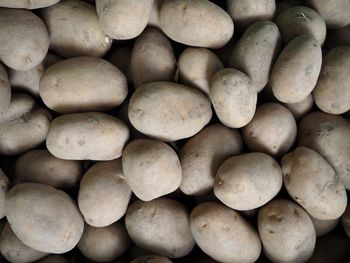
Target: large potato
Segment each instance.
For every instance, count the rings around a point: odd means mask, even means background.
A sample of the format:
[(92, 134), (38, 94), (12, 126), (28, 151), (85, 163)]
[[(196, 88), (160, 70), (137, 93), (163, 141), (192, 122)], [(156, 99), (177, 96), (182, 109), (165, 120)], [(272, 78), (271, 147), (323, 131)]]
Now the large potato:
[(9, 0), (0, 0), (0, 5), (1, 7), (12, 8), (31, 9), (35, 9), (42, 8), (58, 3), (60, 0), (29, 0), (31, 1), (25, 0), (15, 0), (17, 1)]
[(177, 201), (165, 198), (159, 198), (148, 202), (136, 201), (130, 205), (126, 213), (125, 222), (128, 233), (131, 238), (138, 246), (151, 252), (159, 254), (167, 257), (174, 258), (182, 257), (188, 254), (192, 249), (195, 243), (191, 234), (189, 224), (189, 214), (186, 208)]
[(216, 173), (214, 189), (215, 196), (224, 204), (236, 210), (251, 210), (262, 206), (268, 202), (276, 196), (282, 187), (282, 172), (277, 162), (271, 157), (264, 153), (253, 152), (232, 157), (225, 161), (219, 168)]
[(213, 187), (216, 170), (223, 161), (232, 156), (240, 153), (243, 149), (243, 143), (240, 135), (238, 131), (226, 127), (221, 124), (216, 124), (207, 127), (187, 141), (187, 142), (182, 148), (180, 154), (180, 160), (182, 168), (182, 181), (180, 187), (182, 192), (188, 195), (203, 195), (208, 193)]
[(136, 258), (129, 262), (132, 263), (172, 263), (172, 261), (165, 257), (156, 255), (149, 255), (145, 256), (141, 256)]
[(283, 104), (292, 114), (296, 120), (298, 120), (305, 116), (313, 107), (314, 106), (314, 102), (312, 94), (309, 94), (305, 99), (299, 102), (295, 103), (285, 103)]
[(350, 237), (350, 205), (348, 204), (346, 209), (344, 213), (341, 218), (341, 222), (344, 230), (347, 236)]
[(321, 47), (314, 38), (308, 35), (302, 35), (291, 40), (283, 50), (276, 61), (271, 74), (270, 84), (274, 95), (279, 101), (286, 103), (297, 103), (305, 100), (312, 91), (316, 85), (317, 80), (320, 73), (322, 62), (322, 54)]
[(9, 108), (11, 99), (11, 87), (8, 79), (8, 75), (5, 68), (1, 63), (0, 65), (0, 114), (4, 112)]
[(192, 211), (190, 217), (190, 225), (192, 234), (198, 246), (207, 254), (211, 257), (221, 262), (244, 263), (255, 262), (259, 257), (261, 250), (261, 243), (258, 235), (255, 229), (242, 217), (235, 211), (223, 205), (217, 203), (210, 202), (197, 205)]
[(0, 8), (0, 59), (6, 66), (16, 70), (28, 70), (37, 66), (45, 57), (49, 47), (49, 36), (46, 27), (42, 20), (30, 11), (26, 10), (14, 9)]
[(270, 71), (273, 65), (275, 59), (279, 52), (281, 39), (279, 31), (277, 27), (273, 22), (267, 21), (260, 21), (253, 24), (247, 29), (233, 49), (229, 59), (229, 67), (238, 69), (248, 75), (252, 80), (252, 84), (257, 92), (261, 91), (266, 85), (269, 79)]
[(70, 261), (63, 256), (59, 255), (51, 255), (49, 256), (44, 258), (36, 262), (37, 263), (70, 263)]
[(166, 35), (171, 39), (186, 45), (200, 47), (215, 48), (219, 48), (225, 45), (231, 38), (233, 34), (234, 28), (233, 22), (229, 15), (221, 8), (208, 0), (193, 0), (189, 1), (185, 0), (165, 0), (161, 7), (160, 14), (160, 20), (161, 28)]
[(75, 247), (81, 237), (84, 227), (84, 221), (74, 201), (64, 192), (47, 185), (35, 183), (24, 183), (16, 185), (8, 192), (6, 202), (6, 216), (8, 221), (17, 237), (26, 245), (37, 250), (49, 253), (64, 253), (69, 251)]
[(46, 145), (51, 154), (52, 154), (58, 158), (70, 160), (84, 160), (88, 159), (95, 160), (111, 160), (120, 157), (124, 146), (129, 137), (129, 131), (126, 125), (118, 119), (108, 114), (95, 112), (85, 113), (67, 114), (56, 118), (52, 123), (49, 130), (46, 142)]
[(342, 46), (333, 49), (325, 56), (320, 75), (318, 79), (317, 84), (313, 92), (314, 99), (316, 104), (322, 111), (333, 114), (341, 114), (350, 110), (350, 76), (349, 72), (350, 62), (350, 46)]
[(231, 128), (241, 128), (250, 122), (254, 115), (256, 109), (257, 99), (257, 93), (255, 89), (252, 85), (251, 79), (241, 71), (232, 68), (228, 68), (219, 71), (212, 77), (209, 91), (209, 95), (216, 113), (221, 122), (225, 125)]
[(128, 111), (128, 115), (131, 123), (136, 129), (145, 134), (162, 140), (173, 141), (193, 136), (203, 128), (210, 120), (212, 116), (211, 104), (208, 98), (199, 90), (175, 83), (169, 82), (154, 82), (140, 86), (133, 94), (130, 100)]
[(8, 178), (1, 168), (0, 171), (0, 219), (5, 217), (6, 213), (5, 212), (5, 205), (6, 195), (10, 185), (10, 182)]
[(313, 223), (316, 233), (316, 237), (318, 238), (327, 234), (335, 229), (340, 221), (339, 218), (335, 219), (327, 220), (321, 220), (310, 216), (311, 219)]
[(95, 227), (105, 227), (119, 220), (126, 212), (131, 194), (131, 190), (124, 177), (122, 167), (121, 159), (117, 159), (109, 162), (100, 162), (95, 164), (86, 172), (81, 181), (78, 196), (78, 202), (79, 208), (84, 217), (86, 223)]
[(290, 201), (281, 199), (273, 200), (259, 210), (258, 219), (258, 229), (263, 246), (265, 255), (272, 261), (284, 263), (305, 262), (310, 258), (315, 248), (316, 238), (315, 230), (312, 222), (309, 216), (301, 207)]

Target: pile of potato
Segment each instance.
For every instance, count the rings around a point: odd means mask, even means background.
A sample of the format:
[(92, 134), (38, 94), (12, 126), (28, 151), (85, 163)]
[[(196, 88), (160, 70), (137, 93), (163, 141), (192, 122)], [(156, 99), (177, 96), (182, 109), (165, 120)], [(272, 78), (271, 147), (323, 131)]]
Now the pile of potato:
[(345, 262), (350, 259), (350, 207), (346, 198), (350, 186), (350, 0), (230, 0), (224, 1), (186, 0), (0, 0), (0, 219), (0, 262), (27, 263), (90, 263), (94, 262), (133, 263), (239, 263), (262, 262), (290, 263), (309, 262)]

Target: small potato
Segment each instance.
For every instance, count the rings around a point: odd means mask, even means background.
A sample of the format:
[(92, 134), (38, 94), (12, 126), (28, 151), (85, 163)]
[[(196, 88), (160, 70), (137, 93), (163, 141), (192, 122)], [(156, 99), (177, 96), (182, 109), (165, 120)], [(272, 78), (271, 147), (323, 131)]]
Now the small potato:
[(243, 149), (243, 143), (240, 135), (238, 131), (226, 127), (221, 124), (216, 124), (207, 127), (197, 134), (188, 140), (186, 144), (182, 148), (180, 154), (180, 160), (182, 168), (182, 181), (180, 187), (182, 192), (188, 195), (202, 195), (207, 194), (214, 187), (214, 179), (217, 169), (222, 162), (232, 156), (241, 153)]
[(327, 220), (323, 220), (317, 219), (311, 216), (310, 217), (313, 223), (316, 233), (316, 237), (318, 238), (327, 234), (335, 229), (340, 221), (339, 218), (335, 219)]
[(96, 112), (91, 112), (87, 113), (66, 114), (56, 118), (51, 124), (49, 132), (46, 141), (46, 145), (51, 154), (52, 154), (58, 158), (69, 160), (111, 160), (121, 156), (123, 148), (129, 137), (129, 131), (126, 125), (118, 119), (108, 114)]
[(0, 219), (4, 218), (6, 214), (5, 211), (5, 205), (6, 195), (9, 188), (10, 182), (8, 178), (1, 168), (0, 171)]
[(151, 82), (160, 81), (173, 81), (175, 76), (176, 61), (172, 46), (169, 40), (159, 29), (150, 27), (145, 29), (140, 36), (138, 36), (134, 44), (131, 57), (130, 66), (132, 81), (134, 85), (134, 88), (138, 88), (140, 85)]
[(305, 100), (312, 91), (316, 85), (317, 80), (321, 70), (322, 60), (322, 54), (321, 47), (314, 38), (308, 35), (301, 35), (290, 41), (280, 54), (272, 70), (270, 82), (274, 96), (280, 101), (286, 103), (297, 103)]
[(320, 155), (316, 152), (305, 147), (299, 147), (294, 150), (283, 157), (281, 162), (284, 184), (290, 196), (312, 216), (321, 220), (329, 220), (339, 218), (346, 209), (347, 199), (345, 188), (339, 180), (332, 166)]
[(25, 0), (15, 0), (17, 1), (9, 0), (0, 0), (0, 7), (12, 8), (31, 9), (35, 9), (47, 7), (55, 4), (59, 2), (61, 0), (29, 0), (31, 1)]
[(273, 22), (267, 21), (259, 21), (251, 25), (244, 33), (232, 51), (229, 60), (228, 66), (231, 68), (235, 68), (247, 74), (252, 80), (252, 84), (256, 91), (259, 92), (265, 87), (268, 82), (271, 69), (279, 51), (281, 39), (279, 31), (277, 27)]
[(218, 57), (213, 52), (208, 49), (202, 48), (197, 48), (187, 47), (181, 54), (179, 58), (178, 65), (179, 76), (180, 82), (186, 85), (194, 87), (199, 89), (205, 93), (209, 94), (210, 81), (213, 75), (220, 70), (224, 68), (224, 66)]
[(273, 262), (289, 263), (296, 262), (306, 262), (312, 255), (315, 247), (316, 239), (316, 233), (312, 222), (309, 216), (301, 207), (290, 201), (281, 199), (277, 199), (270, 202), (259, 210), (258, 219), (258, 229), (263, 246), (265, 255)]
[(255, 229), (242, 217), (235, 211), (223, 205), (217, 203), (210, 202), (197, 205), (192, 211), (190, 217), (190, 225), (192, 234), (198, 246), (207, 254), (214, 259), (221, 262), (242, 263), (255, 262), (259, 257), (261, 250), (261, 243), (258, 235)]
[(7, 72), (5, 68), (1, 63), (0, 65), (0, 114), (4, 112), (9, 108), (11, 99), (11, 87), (9, 81)]
[(251, 79), (241, 71), (232, 68), (228, 68), (219, 71), (212, 77), (209, 91), (209, 95), (216, 113), (221, 122), (228, 127), (233, 128), (241, 128), (250, 122), (254, 115), (256, 109), (257, 99), (257, 93), (255, 89), (252, 85)]
[(78, 196), (78, 202), (79, 208), (84, 217), (86, 223), (95, 227), (105, 227), (119, 220), (126, 212), (131, 195), (131, 190), (124, 177), (122, 167), (121, 159), (117, 159), (109, 162), (99, 162), (94, 165), (86, 172), (81, 181)]
[(78, 244), (78, 248), (84, 256), (96, 262), (108, 262), (116, 259), (126, 251), (130, 244), (130, 240), (126, 231), (125, 227), (120, 223), (115, 223), (105, 227), (98, 227), (98, 228), (87, 225), (85, 225), (84, 232)]
[(283, 104), (292, 114), (296, 120), (298, 120), (305, 116), (313, 107), (314, 106), (314, 102), (312, 94), (309, 94), (305, 99), (299, 102), (295, 103), (285, 103)]
[(178, 258), (187, 255), (192, 249), (195, 243), (191, 234), (189, 224), (189, 214), (186, 208), (179, 202), (166, 198), (159, 198), (148, 202), (136, 201), (130, 205), (126, 213), (125, 222), (128, 233), (131, 239), (140, 247), (153, 253), (156, 253), (169, 258)]
[(26, 245), (32, 248), (43, 252), (60, 254), (72, 250), (78, 242), (83, 232), (84, 222), (82, 217), (74, 201), (64, 192), (47, 185), (35, 183), (24, 183), (16, 185), (8, 192), (6, 200), (6, 217), (12, 229), (18, 238)]
[(245, 154), (232, 157), (225, 161), (219, 168), (216, 173), (214, 189), (215, 196), (226, 205), (236, 210), (242, 210), (244, 211), (259, 208), (274, 198), (280, 190), (282, 186), (282, 172), (277, 162), (271, 157), (264, 153), (252, 152)]
[(14, 9), (0, 8), (0, 59), (6, 66), (16, 70), (27, 70), (32, 69), (42, 62), (45, 57), (49, 47), (49, 36), (44, 23), (40, 18), (30, 11), (26, 10)]
[(140, 139), (133, 141), (127, 145), (123, 153), (122, 162), (125, 179), (136, 196), (143, 201), (149, 201), (175, 191), (179, 186), (181, 182), (182, 173), (179, 159), (175, 151), (165, 143), (153, 140), (145, 139)]
[(248, 148), (252, 151), (258, 151), (267, 153), (273, 156), (279, 156), (287, 152), (294, 142), (296, 138), (297, 129), (295, 119), (288, 109), (277, 103), (266, 103), (258, 107), (252, 121), (242, 129), (244, 140)]
[(211, 104), (208, 98), (201, 92), (197, 89), (188, 87), (180, 84), (169, 82), (155, 82), (141, 85), (133, 94), (130, 100), (128, 110), (128, 114), (131, 124), (139, 131), (149, 136), (159, 139), (169, 141), (173, 141), (190, 137), (199, 132), (210, 120), (212, 116)]
[(99, 20), (100, 26), (105, 33), (109, 36), (115, 39), (120, 40), (131, 39), (137, 37), (145, 28), (147, 24), (150, 13), (151, 13), (153, 0), (97, 0), (96, 3), (96, 7)]
[(326, 26), (325, 22), (319, 13), (312, 9), (304, 6), (296, 6), (294, 7), (288, 8), (280, 13), (275, 20), (278, 27), (281, 33), (284, 42), (287, 43), (294, 38), (300, 35), (305, 34), (312, 36), (320, 44), (318, 45), (323, 45), (326, 35)]
[(112, 50), (108, 53), (107, 60), (120, 70), (126, 77), (128, 82), (130, 83), (132, 82), (130, 65), (131, 59), (131, 55), (132, 51), (130, 47), (126, 46), (119, 46), (112, 48)]
[(320, 75), (318, 79), (317, 84), (313, 92), (314, 99), (317, 106), (324, 112), (334, 114), (341, 114), (350, 110), (350, 77), (349, 73), (350, 61), (350, 46), (343, 46), (332, 49), (325, 57)]
[(91, 111), (106, 111), (118, 106), (123, 102), (127, 95), (128, 91), (126, 78), (120, 70), (107, 61), (96, 57), (77, 57), (61, 61), (49, 67), (44, 73), (40, 81), (40, 95), (46, 105), (51, 109), (57, 112), (62, 113), (84, 112)]
[(348, 204), (346, 209), (341, 218), (341, 222), (346, 235), (349, 237), (350, 237), (350, 205)]
[(37, 263), (70, 263), (70, 261), (64, 257), (60, 255), (51, 255), (49, 256), (44, 258), (36, 262)]
[(135, 260), (130, 261), (130, 263), (172, 263), (172, 261), (165, 257), (156, 255), (148, 255), (146, 256), (141, 256), (137, 258), (133, 259)]
[(161, 7), (160, 14), (160, 20), (161, 28), (166, 35), (171, 39), (177, 42), (187, 45), (196, 47), (219, 48), (225, 45), (231, 38), (234, 31), (234, 25), (229, 15), (222, 8), (207, 0), (193, 0), (189, 1), (185, 0), (165, 0)]
[(332, 48), (340, 46), (350, 46), (350, 25), (347, 26), (333, 31), (332, 32), (328, 38), (327, 36), (329, 46), (333, 47)]
[(45, 109), (37, 105), (32, 97), (24, 94), (14, 93), (12, 96), (11, 103), (7, 111), (0, 115), (0, 154), (7, 155), (14, 155), (23, 153), (36, 147), (45, 141), (48, 132), (51, 119), (50, 113)]

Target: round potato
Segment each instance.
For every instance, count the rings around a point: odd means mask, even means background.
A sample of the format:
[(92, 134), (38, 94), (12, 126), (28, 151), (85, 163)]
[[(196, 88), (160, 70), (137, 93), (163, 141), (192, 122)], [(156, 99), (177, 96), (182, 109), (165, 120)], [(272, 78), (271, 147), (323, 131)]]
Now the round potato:
[(276, 199), (260, 209), (258, 215), (258, 229), (263, 246), (265, 255), (273, 262), (306, 262), (311, 256), (314, 250), (316, 241), (316, 233), (312, 222), (309, 216), (301, 207), (290, 201), (281, 199)]
[(55, 157), (68, 160), (111, 160), (121, 156), (123, 148), (129, 137), (129, 131), (126, 125), (118, 119), (108, 114), (96, 112), (90, 112), (88, 113), (67, 114), (56, 118), (51, 124), (46, 141), (47, 148)]
[(119, 69), (126, 77), (128, 82), (130, 83), (132, 82), (130, 64), (132, 51), (130, 47), (126, 46), (119, 46), (114, 48), (113, 47), (109, 53), (108, 52), (107, 60)]
[(305, 100), (312, 91), (316, 85), (319, 74), (320, 74), (322, 62), (322, 54), (321, 47), (314, 38), (308, 35), (301, 35), (290, 41), (280, 54), (272, 70), (270, 82), (274, 96), (280, 101), (286, 103), (297, 103)]
[(229, 15), (221, 8), (208, 0), (193, 0), (189, 1), (185, 0), (165, 0), (161, 7), (160, 14), (160, 20), (161, 28), (166, 35), (171, 39), (177, 42), (187, 45), (196, 47), (219, 48), (225, 45), (232, 37), (234, 30), (233, 22)]
[(323, 220), (317, 219), (311, 216), (310, 217), (313, 223), (316, 233), (316, 237), (318, 238), (327, 234), (336, 228), (340, 220), (338, 219), (340, 218), (328, 220)]
[(131, 124), (139, 131), (145, 134), (162, 140), (173, 141), (190, 137), (199, 132), (210, 120), (212, 116), (211, 104), (209, 100), (202, 92), (197, 89), (188, 87), (180, 84), (169, 82), (154, 82), (140, 86), (133, 94), (130, 100), (128, 110), (128, 114)]
[(296, 120), (298, 120), (305, 116), (313, 107), (314, 106), (314, 102), (312, 94), (309, 94), (305, 99), (299, 102), (295, 103), (285, 103), (283, 104), (292, 114)]
[(9, 0), (0, 0), (0, 7), (12, 8), (31, 9), (35, 9), (47, 7), (55, 4), (59, 2), (61, 0), (29, 0), (31, 1), (25, 0), (15, 0), (17, 1)]
[(41, 19), (32, 12), (27, 10), (16, 9), (0, 8), (0, 59), (6, 66), (16, 70), (27, 70), (32, 69), (42, 62), (45, 57), (49, 47), (49, 36), (45, 25)]
[(137, 258), (136, 258), (129, 263), (172, 263), (172, 261), (165, 257), (156, 255), (149, 255), (145, 256), (141, 256)]
[(220, 204), (211, 202), (210, 202), (197, 205), (192, 211), (190, 217), (190, 226), (192, 234), (198, 246), (207, 254), (214, 259), (223, 262), (242, 263), (255, 262), (259, 257), (261, 250), (261, 243), (258, 235), (255, 229), (243, 218), (235, 211)]
[(64, 257), (60, 255), (51, 255), (49, 256), (44, 258), (36, 262), (37, 263), (70, 263), (70, 261)]
[(151, 252), (159, 254), (166, 257), (177, 258), (187, 255), (192, 249), (195, 243), (191, 234), (189, 224), (189, 214), (186, 208), (180, 203), (174, 200), (163, 198), (159, 198), (148, 202), (138, 201), (131, 204), (128, 209), (126, 214), (125, 221), (126, 227), (130, 237), (138, 246)]
[(9, 108), (11, 99), (11, 87), (9, 82), (8, 75), (5, 68), (1, 63), (0, 65), (0, 114), (4, 112)]
[(241, 128), (250, 122), (254, 115), (256, 109), (257, 99), (257, 93), (255, 89), (252, 85), (251, 79), (241, 71), (232, 68), (228, 68), (219, 71), (212, 77), (209, 91), (209, 95), (216, 113), (221, 122), (225, 125), (231, 128)]
[(267, 21), (259, 21), (251, 25), (244, 33), (233, 49), (229, 59), (228, 66), (231, 68), (235, 68), (245, 73), (251, 78), (253, 86), (258, 93), (260, 91), (265, 87), (268, 82), (271, 69), (278, 53), (280, 49), (281, 36), (277, 27), (273, 22)]
[(34, 249), (45, 252), (58, 254), (67, 252), (75, 247), (82, 235), (84, 227), (84, 221), (74, 201), (64, 192), (47, 185), (35, 183), (24, 183), (16, 185), (8, 192), (6, 200), (6, 216), (8, 221), (17, 237), (26, 245)]
[(287, 152), (294, 142), (296, 138), (297, 129), (295, 119), (288, 109), (277, 103), (266, 103), (258, 107), (252, 121), (242, 129), (244, 141), (251, 151), (256, 151), (265, 152), (274, 156), (279, 156)]
[(9, 188), (10, 182), (8, 178), (1, 168), (0, 171), (0, 219), (4, 218), (6, 214), (5, 211), (5, 205), (6, 195)]

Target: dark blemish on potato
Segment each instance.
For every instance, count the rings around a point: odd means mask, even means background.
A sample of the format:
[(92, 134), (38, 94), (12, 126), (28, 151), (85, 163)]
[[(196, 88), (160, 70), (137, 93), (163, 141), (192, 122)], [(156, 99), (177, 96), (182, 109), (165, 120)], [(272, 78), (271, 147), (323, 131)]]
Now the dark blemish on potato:
[(285, 173), (285, 178), (284, 178), (286, 183), (289, 184), (290, 182), (290, 178), (291, 180), (290, 175), (289, 173)]
[(80, 139), (78, 142), (79, 146), (82, 146), (86, 144), (85, 140), (84, 139)]
[(295, 17), (298, 18), (299, 18), (307, 22), (309, 22), (310, 19), (307, 15), (302, 12), (297, 12), (299, 13), (296, 13)]
[(269, 230), (267, 231), (271, 234), (272, 234), (276, 233), (272, 230)]
[(107, 15), (109, 11), (109, 7), (107, 3), (103, 8), (103, 13)]
[(312, 74), (313, 70), (313, 65), (310, 64), (306, 67), (305, 72), (305, 76), (308, 76)]
[(199, 227), (203, 228), (206, 228), (207, 224), (208, 223), (201, 223), (203, 224)]
[(67, 136), (65, 139), (65, 144), (69, 144), (69, 138)]
[(279, 214), (275, 213), (271, 213), (268, 217), (269, 220), (275, 222), (279, 222), (280, 224), (283, 220), (283, 217)]
[(293, 214), (297, 217), (299, 217), (299, 214), (297, 210), (295, 209), (293, 209)]

